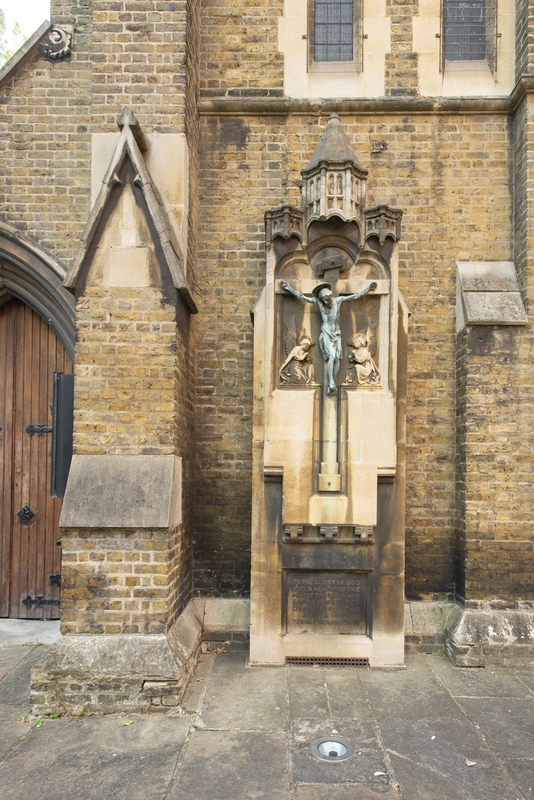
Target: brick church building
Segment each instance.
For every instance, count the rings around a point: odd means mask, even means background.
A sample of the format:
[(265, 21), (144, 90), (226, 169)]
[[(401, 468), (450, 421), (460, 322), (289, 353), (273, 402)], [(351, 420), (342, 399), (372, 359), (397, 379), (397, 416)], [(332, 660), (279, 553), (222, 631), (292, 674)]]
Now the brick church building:
[(534, 298), (534, 1), (524, 0), (272, 0), (268, 2), (194, 0), (53, 0), (47, 20), (0, 71), (0, 494), (0, 616), (18, 618), (61, 618), (62, 637), (33, 672), (36, 708), (140, 708), (179, 701), (203, 641), (250, 644), (251, 664), (326, 663), (402, 667), (404, 648), (445, 651), (458, 666), (527, 665), (534, 662), (534, 380), (534, 341), (529, 310)]

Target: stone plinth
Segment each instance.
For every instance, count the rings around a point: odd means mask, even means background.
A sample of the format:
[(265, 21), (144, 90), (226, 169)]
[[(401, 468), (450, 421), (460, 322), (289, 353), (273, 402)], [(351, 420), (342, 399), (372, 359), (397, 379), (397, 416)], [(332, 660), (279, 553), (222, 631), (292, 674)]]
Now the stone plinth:
[(53, 645), (32, 671), (31, 695), (32, 709), (38, 714), (67, 711), (72, 714), (126, 711), (130, 713), (165, 710), (179, 705), (195, 665), (200, 641), (201, 619), (192, 600), (189, 605), (166, 635), (152, 635), (64, 636)]

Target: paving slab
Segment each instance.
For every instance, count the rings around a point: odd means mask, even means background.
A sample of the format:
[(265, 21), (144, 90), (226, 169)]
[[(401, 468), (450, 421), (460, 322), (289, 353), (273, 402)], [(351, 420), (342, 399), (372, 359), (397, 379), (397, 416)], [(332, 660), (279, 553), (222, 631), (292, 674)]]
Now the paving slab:
[(534, 754), (534, 697), (528, 698), (503, 698), (495, 697), (478, 699), (468, 698), (459, 698), (459, 702), (466, 712), (470, 719), (475, 720), (491, 746), (504, 757), (517, 758), (532, 758)]
[(206, 693), (204, 697), (201, 722), (207, 728), (219, 730), (282, 730), (286, 727), (288, 711), (287, 668), (247, 667), (247, 654), (235, 652), (225, 654), (223, 659), (218, 657), (208, 679)]
[(18, 664), (30, 653), (33, 648), (32, 646), (20, 646), (12, 645), (10, 646), (0, 647), (0, 681), (4, 678), (6, 674)]
[(265, 800), (288, 800), (290, 795), (288, 765), (288, 747), (286, 735), (271, 732), (203, 731), (196, 730), (191, 737), (177, 780), (165, 800)]
[(471, 724), (466, 720), (451, 719), (443, 720), (427, 720), (387, 719), (380, 722), (381, 734), (398, 781), (404, 800), (522, 800), (522, 794)]
[(31, 731), (31, 724), (25, 721), (25, 717), (17, 710), (4, 707), (0, 709), (0, 762), (11, 752), (16, 749)]
[(39, 645), (51, 645), (61, 636), (60, 629), (60, 620), (39, 620), (0, 619), (0, 648), (14, 645), (18, 645), (22, 646), (27, 645), (32, 646)]
[(522, 790), (526, 798), (534, 798), (534, 756), (533, 759), (505, 759), (504, 764), (508, 772), (512, 778)]
[(406, 657), (406, 670), (386, 671), (361, 671), (360, 677), (374, 714), (378, 718), (429, 719), (436, 717), (462, 718), (463, 714), (430, 667), (427, 656), (415, 654)]
[[(370, 723), (366, 721), (329, 720), (321, 719), (311, 720), (295, 720), (292, 725), (293, 742), (292, 747), (292, 773), (294, 782), (325, 784), (355, 783), (383, 785), (388, 783), (387, 772), (374, 731)], [(353, 745), (355, 752), (351, 758), (344, 761), (334, 762), (322, 761), (311, 754), (309, 746), (314, 740), (329, 736), (346, 738)]]
[(528, 672), (518, 672), (516, 675), (517, 679), (521, 682), (534, 694), (534, 671)]
[(455, 667), (444, 657), (437, 656), (428, 658), (428, 662), (432, 669), (443, 682), (452, 695), (456, 697), (524, 697), (529, 695), (529, 691), (518, 677), (508, 671), (488, 668), (472, 669)]
[(215, 662), (215, 653), (206, 653), (200, 657), (194, 674), (188, 686), (182, 701), (182, 707), (186, 712), (191, 713), (199, 711), (203, 697), (207, 684), (207, 680)]
[(399, 795), (397, 791), (394, 787), (380, 785), (368, 786), (361, 784), (354, 784), (342, 786), (331, 785), (327, 787), (323, 784), (316, 785), (301, 785), (297, 787), (297, 800), (399, 800)]
[(47, 720), (30, 734), (0, 765), (0, 785), (2, 789), (2, 800), (87, 800), (147, 798), (154, 800), (164, 798), (190, 726), (191, 717), (132, 717), (133, 725), (123, 726), (124, 717)]
[(42, 658), (48, 649), (46, 646), (29, 648), (20, 648), (25, 650), (25, 656), (17, 662), (0, 683), (0, 707), (7, 706), (23, 710), (28, 713), (30, 705), (29, 699), (30, 691), (30, 678), (31, 670), (36, 663)]
[[(398, 779), (404, 800), (534, 800), (534, 680), (531, 674), (517, 670), (462, 670), (435, 656), (409, 655), (406, 671), (385, 671), (289, 667), (271, 668), (247, 667), (246, 653), (205, 653), (181, 705), (190, 713), (131, 717), (133, 725), (123, 726), (124, 716), (45, 720), (37, 729), (20, 719), (29, 711), (30, 669), (48, 648), (16, 645), (0, 648), (0, 747), (0, 795), (3, 800), (147, 800), (265, 800), (371, 800), (379, 796), (398, 797), (394, 782)], [(356, 754), (345, 762), (321, 762), (308, 751), (311, 741), (326, 735), (345, 737), (355, 746)]]
[(294, 718), (300, 718), (310, 716), (315, 718), (322, 716), (327, 717), (331, 716), (327, 688), (324, 671), (313, 667), (300, 667), (296, 669), (290, 669), (288, 675), (290, 715)]
[(361, 683), (359, 678), (360, 670), (352, 669), (327, 669), (325, 673), (329, 702), (333, 718), (339, 719), (361, 719), (370, 716), (370, 710), (363, 692)]

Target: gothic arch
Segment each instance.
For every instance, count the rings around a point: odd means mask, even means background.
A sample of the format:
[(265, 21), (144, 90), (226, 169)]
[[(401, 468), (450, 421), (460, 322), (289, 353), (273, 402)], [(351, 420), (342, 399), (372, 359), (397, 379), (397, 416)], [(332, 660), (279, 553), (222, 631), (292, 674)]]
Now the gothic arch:
[(75, 325), (74, 298), (62, 285), (67, 271), (60, 262), (41, 248), (31, 239), (4, 222), (0, 222), (0, 305), (6, 303), (13, 297), (17, 297), (39, 314), (53, 329), (66, 349), (71, 359), (74, 358)]

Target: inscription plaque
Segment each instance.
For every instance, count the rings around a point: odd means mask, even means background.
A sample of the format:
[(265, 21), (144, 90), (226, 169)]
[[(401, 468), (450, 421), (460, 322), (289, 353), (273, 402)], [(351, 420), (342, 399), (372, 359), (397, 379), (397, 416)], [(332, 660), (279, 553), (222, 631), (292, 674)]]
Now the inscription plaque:
[(285, 574), (286, 598), (286, 633), (367, 634), (368, 574), (340, 571), (316, 571), (286, 570)]

